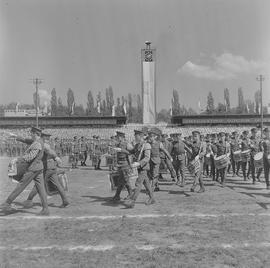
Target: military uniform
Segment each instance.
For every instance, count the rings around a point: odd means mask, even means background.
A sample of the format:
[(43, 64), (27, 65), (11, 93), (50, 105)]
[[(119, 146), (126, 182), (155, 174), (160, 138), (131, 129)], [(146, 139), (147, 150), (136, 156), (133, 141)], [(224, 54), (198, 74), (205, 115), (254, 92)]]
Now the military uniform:
[[(261, 144), (261, 146), (263, 150), (263, 160), (264, 166), (265, 180), (267, 189), (270, 189), (269, 179), (269, 175), (270, 165), (268, 157), (270, 154), (270, 140), (269, 136), (266, 136), (263, 140)], [(263, 131), (266, 133), (268, 132), (269, 134), (269, 129), (267, 128)]]
[(183, 141), (181, 140), (177, 140), (179, 141), (174, 141), (171, 153), (173, 159), (173, 163), (174, 167), (177, 177), (177, 182), (179, 185), (180, 181), (180, 175), (182, 180), (181, 186), (183, 186), (185, 183), (185, 167), (186, 169), (185, 160), (185, 145)]
[[(241, 165), (242, 166), (242, 170), (245, 182), (247, 179), (247, 168), (248, 160), (242, 158)], [(241, 150), (242, 152), (248, 150), (249, 150), (249, 141), (247, 137), (243, 137), (241, 144)]]
[[(216, 144), (217, 150), (216, 156), (218, 157), (229, 153), (228, 146), (226, 141), (222, 142), (224, 141), (220, 141)], [(218, 170), (218, 172), (221, 178), (221, 183), (223, 184), (225, 182), (227, 173), (227, 166), (223, 168)]]
[[(195, 176), (193, 186), (191, 187), (191, 191), (193, 191), (199, 182), (200, 188), (199, 192), (204, 192), (205, 190), (202, 176), (204, 160), (204, 157), (206, 153), (206, 146), (204, 142), (200, 141), (194, 141), (190, 143), (190, 142), (185, 143), (188, 147), (189, 148), (188, 153), (188, 159), (189, 165), (194, 161), (197, 156), (199, 157), (199, 167), (198, 172), (195, 168)], [(196, 131), (193, 131), (193, 133), (194, 135), (200, 132)]]
[(81, 155), (82, 153), (84, 158), (81, 162), (81, 166), (86, 166), (87, 155), (88, 149), (88, 145), (87, 143), (83, 138), (80, 143), (80, 149)]
[(115, 201), (120, 200), (120, 196), (122, 189), (126, 186), (128, 193), (129, 196), (131, 196), (132, 190), (129, 178), (129, 176), (131, 169), (128, 156), (129, 154), (128, 147), (128, 143), (125, 141), (120, 141), (120, 142), (116, 144), (116, 147), (121, 149), (121, 151), (117, 152), (117, 163), (119, 175), (120, 176), (119, 180), (119, 184), (116, 191), (115, 195), (113, 198)]
[[(170, 172), (171, 178), (174, 179), (176, 178), (176, 173), (173, 164), (169, 158), (166, 155), (162, 150), (160, 153), (161, 165), (164, 165), (162, 166), (167, 167)], [(163, 147), (167, 150), (170, 155), (171, 153), (173, 148), (173, 144), (169, 141), (166, 138), (165, 141), (162, 141)]]
[[(19, 194), (23, 192), (26, 187), (34, 180), (37, 191), (41, 200), (42, 208), (41, 215), (46, 215), (50, 213), (48, 211), (47, 196), (45, 192), (43, 173), (43, 164), (42, 160), (44, 152), (44, 147), (43, 142), (40, 137), (32, 143), (24, 154), (23, 159), (30, 164), (26, 172), (11, 194), (8, 197), (6, 201), (1, 207), (5, 209), (5, 208), (9, 208), (10, 204), (16, 199)], [(32, 132), (40, 132), (42, 131), (36, 128), (32, 128)]]
[[(260, 143), (259, 139), (258, 139), (254, 136), (253, 135), (250, 139), (250, 151), (251, 149), (250, 156), (250, 160), (249, 173), (251, 172), (253, 183), (253, 185), (256, 181), (256, 175), (255, 177), (256, 170), (254, 162), (254, 157), (260, 150)], [(261, 169), (260, 169), (257, 174), (257, 178), (259, 181), (260, 172), (261, 174)]]
[(230, 142), (231, 154), (231, 161), (233, 172), (233, 176), (237, 175), (238, 177), (239, 175), (239, 170), (241, 165), (241, 161), (237, 162), (235, 162), (233, 153), (239, 150), (240, 150), (239, 144), (239, 140), (237, 138), (233, 137), (232, 137)]
[[(145, 186), (146, 192), (149, 196), (149, 201), (145, 203), (148, 205), (155, 203), (154, 199), (152, 189), (147, 172), (150, 170), (150, 165), (149, 163), (151, 155), (151, 146), (149, 143), (141, 141), (140, 143), (135, 144), (134, 149), (130, 150), (130, 152), (134, 155), (134, 159), (139, 163), (138, 172), (138, 177), (136, 180), (135, 184), (135, 188), (133, 191), (133, 193), (130, 198), (125, 204), (127, 207), (132, 208), (134, 207), (136, 199), (137, 199), (143, 185)], [(134, 131), (136, 135), (140, 135), (144, 132), (136, 130)]]
[(79, 158), (80, 149), (80, 145), (77, 139), (75, 137), (74, 140), (72, 143), (72, 145), (71, 152), (74, 158), (73, 162), (72, 163), (72, 168), (77, 168), (77, 166)]

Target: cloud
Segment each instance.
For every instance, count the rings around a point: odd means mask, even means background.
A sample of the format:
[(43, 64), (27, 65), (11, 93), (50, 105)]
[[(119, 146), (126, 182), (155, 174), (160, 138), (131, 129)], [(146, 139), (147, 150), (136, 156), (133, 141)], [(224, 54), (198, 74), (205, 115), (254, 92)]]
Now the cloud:
[(224, 53), (219, 56), (212, 56), (210, 59), (212, 62), (208, 65), (197, 64), (190, 61), (186, 62), (178, 71), (179, 73), (192, 76), (197, 78), (215, 80), (223, 80), (236, 78), (237, 76), (242, 75), (257, 74), (262, 71), (266, 69), (266, 64), (265, 62), (250, 60), (250, 61), (246, 59), (242, 56), (234, 55), (230, 53)]

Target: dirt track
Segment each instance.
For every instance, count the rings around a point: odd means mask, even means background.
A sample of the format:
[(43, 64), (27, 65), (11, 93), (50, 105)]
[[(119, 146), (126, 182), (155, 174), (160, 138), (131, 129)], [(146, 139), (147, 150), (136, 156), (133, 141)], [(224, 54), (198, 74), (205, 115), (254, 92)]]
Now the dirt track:
[[(31, 186), (15, 201), (13, 214), (7, 215), (0, 214), (0, 259), (1, 267), (270, 267), (270, 258), (268, 253), (270, 249), (270, 214), (268, 210), (270, 193), (265, 188), (264, 182), (253, 186), (250, 181), (244, 182), (242, 178), (228, 178), (227, 186), (223, 187), (205, 178), (207, 191), (203, 194), (191, 193), (189, 184), (183, 189), (168, 182), (161, 185), (161, 191), (154, 194), (158, 202), (152, 206), (145, 206), (146, 195), (142, 192), (134, 209), (125, 209), (122, 203), (113, 204), (108, 200), (113, 194), (110, 190), (108, 176), (108, 171), (94, 171), (90, 166), (69, 172), (69, 197), (71, 204), (68, 208), (60, 209), (60, 197), (56, 196), (49, 198), (51, 216), (42, 218), (34, 216), (40, 209), (38, 196), (35, 200), (35, 207), (29, 210), (23, 209), (20, 202), (24, 200), (29, 192)], [(2, 202), (15, 185), (6, 178), (6, 170), (8, 159), (1, 158), (0, 167), (2, 176), (0, 182), (0, 202)], [(122, 197), (126, 197), (126, 192), (122, 192)], [(107, 218), (101, 216), (112, 216)]]

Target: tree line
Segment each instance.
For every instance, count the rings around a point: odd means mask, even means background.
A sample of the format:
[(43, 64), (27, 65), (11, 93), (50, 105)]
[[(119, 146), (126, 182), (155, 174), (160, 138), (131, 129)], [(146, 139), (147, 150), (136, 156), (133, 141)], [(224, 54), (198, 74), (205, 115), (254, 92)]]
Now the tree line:
[[(46, 113), (52, 116), (127, 116), (127, 123), (142, 123), (143, 119), (143, 105), (141, 95), (128, 93), (128, 96), (117, 97), (115, 102), (113, 88), (110, 86), (105, 89), (105, 99), (99, 91), (95, 97), (90, 89), (87, 94), (87, 103), (85, 108), (82, 104), (76, 104), (75, 94), (71, 88), (67, 89), (66, 102), (65, 104), (60, 96), (58, 96), (55, 88), (51, 89), (50, 104), (46, 108)], [(180, 98), (178, 90), (173, 90), (171, 102), (171, 107), (167, 109), (162, 109), (157, 112), (157, 122), (171, 122), (171, 116), (180, 115), (212, 114), (242, 114), (247, 113), (256, 114), (260, 113), (260, 98), (261, 100), (260, 91), (255, 92), (253, 100), (245, 99), (242, 88), (238, 88), (238, 105), (235, 107), (231, 107), (229, 88), (224, 88), (224, 102), (215, 104), (214, 97), (211, 91), (207, 94), (207, 106), (204, 108), (200, 107), (200, 103), (198, 103), (199, 112), (190, 107), (180, 104)], [(33, 93), (33, 104), (20, 104), (20, 110), (35, 109), (36, 107), (41, 108), (41, 103), (39, 94)], [(13, 102), (6, 105), (0, 105), (0, 116), (4, 116), (4, 109), (16, 110), (18, 103)], [(267, 108), (263, 107), (265, 113), (267, 112)]]

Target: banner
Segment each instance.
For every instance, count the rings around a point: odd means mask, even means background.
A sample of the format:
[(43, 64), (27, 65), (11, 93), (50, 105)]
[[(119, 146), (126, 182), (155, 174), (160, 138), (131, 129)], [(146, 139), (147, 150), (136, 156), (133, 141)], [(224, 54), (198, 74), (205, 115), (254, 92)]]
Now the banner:
[(155, 104), (156, 100), (155, 91), (155, 62), (153, 61), (149, 62), (143, 61), (142, 64), (142, 68), (143, 68), (142, 72), (143, 78), (142, 76), (143, 82), (143, 123), (146, 124), (155, 124), (156, 118), (156, 109)]

